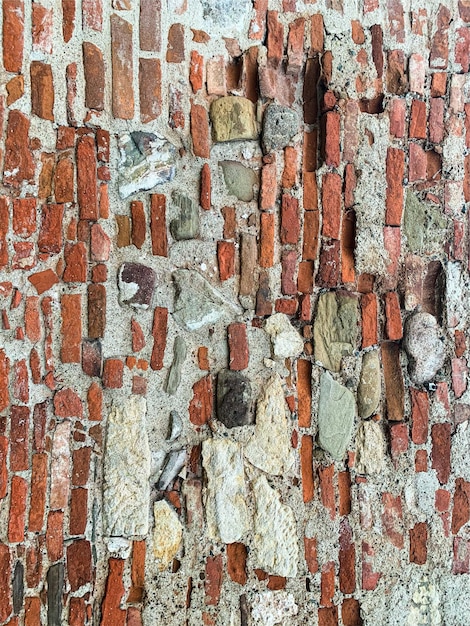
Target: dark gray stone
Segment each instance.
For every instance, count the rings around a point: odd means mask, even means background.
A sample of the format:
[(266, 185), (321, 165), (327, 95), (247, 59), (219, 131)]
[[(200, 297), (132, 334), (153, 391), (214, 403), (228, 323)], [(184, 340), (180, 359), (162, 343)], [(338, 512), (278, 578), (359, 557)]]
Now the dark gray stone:
[(62, 622), (61, 618), (62, 614), (62, 598), (64, 582), (64, 564), (59, 562), (50, 567), (47, 574), (47, 601), (48, 605), (47, 610), (47, 626), (62, 626)]
[(124, 263), (121, 267), (118, 274), (118, 285), (120, 293), (120, 305), (127, 304), (136, 308), (148, 309), (153, 296), (156, 280), (156, 273), (150, 268), (141, 264), (129, 262), (131, 263)]
[(274, 150), (282, 149), (288, 145), (292, 139), (300, 130), (300, 125), (299, 118), (296, 112), (286, 107), (276, 104), (270, 104), (265, 111), (263, 121), (263, 131), (262, 138), (263, 150), (268, 153)]
[(13, 610), (15, 615), (19, 614), (23, 606), (24, 600), (24, 569), (23, 564), (19, 561), (17, 561), (15, 566), (13, 580)]
[(199, 211), (198, 207), (195, 202), (189, 198), (181, 194), (173, 194), (173, 202), (180, 210), (179, 217), (171, 221), (170, 226), (170, 231), (174, 239), (178, 241), (188, 240), (196, 238), (199, 234), (199, 228), (200, 224)]
[(254, 423), (254, 414), (252, 410), (252, 392), (249, 380), (238, 372), (230, 370), (223, 370), (218, 374), (217, 385), (217, 418), (228, 428), (238, 427)]

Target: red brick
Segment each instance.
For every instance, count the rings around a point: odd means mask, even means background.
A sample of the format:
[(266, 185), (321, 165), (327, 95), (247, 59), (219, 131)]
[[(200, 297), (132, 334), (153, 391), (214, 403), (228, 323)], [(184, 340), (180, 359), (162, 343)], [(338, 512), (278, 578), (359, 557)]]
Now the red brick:
[(162, 107), (161, 80), (161, 64), (159, 59), (139, 58), (139, 87), (140, 109), (140, 118), (143, 123), (148, 123), (158, 118), (161, 113)]
[(73, 35), (74, 30), (75, 26), (76, 11), (75, 0), (62, 0), (62, 10), (63, 14), (62, 25), (63, 38), (65, 43), (69, 42)]
[(254, 0), (254, 4), (255, 16), (252, 20), (250, 24), (249, 33), (248, 38), (258, 40), (263, 40), (265, 36), (266, 24), (266, 17), (268, 4), (268, 0)]
[(69, 619), (68, 626), (83, 626), (86, 622), (86, 610), (85, 599), (82, 597), (71, 597), (69, 607)]
[(415, 472), (417, 473), (422, 472), (426, 472), (428, 471), (427, 464), (427, 454), (426, 450), (417, 450), (415, 456)]
[(36, 230), (36, 202), (35, 198), (24, 198), (13, 200), (13, 221), (12, 219), (13, 230), (15, 234), (23, 238), (29, 238)]
[(88, 301), (88, 337), (91, 339), (102, 338), (104, 335), (106, 324), (106, 289), (104, 285), (98, 284), (90, 284), (87, 289)]
[(40, 341), (42, 333), (39, 310), (39, 298), (36, 296), (27, 296), (25, 304), (25, 331), (26, 335), (31, 342), (36, 342)]
[(316, 260), (317, 256), (318, 248), (319, 224), (319, 211), (304, 211), (303, 245), (302, 258), (311, 261)]
[(425, 522), (417, 523), (409, 532), (410, 542), (410, 556), (409, 558), (411, 563), (415, 563), (419, 565), (424, 565), (427, 560), (427, 549), (428, 529), (426, 521)]
[(311, 424), (311, 410), (312, 406), (311, 401), (311, 362), (305, 359), (299, 359), (297, 362), (297, 383), (298, 405), (298, 413), (299, 427), (305, 428), (309, 428)]
[(192, 87), (193, 92), (195, 93), (201, 89), (203, 85), (203, 79), (204, 57), (200, 54), (196, 50), (191, 51), (189, 79)]
[(21, 270), (29, 270), (36, 266), (37, 260), (35, 253), (35, 247), (33, 242), (15, 242), (13, 245), (15, 252), (12, 261), (12, 269)]
[(347, 211), (343, 219), (341, 235), (341, 278), (343, 283), (355, 283), (355, 262), (354, 258), (356, 227), (356, 219), (354, 211)]
[(0, 499), (5, 498), (8, 488), (8, 470), (7, 466), (8, 446), (8, 439), (5, 437), (0, 435)]
[(152, 242), (152, 255), (167, 257), (167, 240), (166, 217), (166, 197), (161, 194), (152, 194), (151, 197), (150, 222), (150, 227)]
[(284, 150), (284, 165), (282, 177), (281, 184), (284, 189), (289, 189), (293, 188), (297, 181), (297, 169), (298, 153), (295, 147), (287, 146)]
[(8, 546), (0, 542), (0, 619), (3, 623), (8, 618), (12, 610), (11, 599), (12, 601), (11, 576), (11, 571), (10, 550)]
[(60, 203), (73, 202), (74, 198), (74, 166), (70, 157), (66, 154), (60, 156), (57, 162), (54, 174), (54, 190), (55, 200)]
[(338, 475), (339, 506), (338, 508), (340, 516), (349, 515), (351, 511), (351, 476), (348, 470), (337, 473)]
[(223, 241), (217, 241), (217, 253), (220, 281), (225, 281), (235, 275), (235, 243)]
[(297, 280), (297, 288), (300, 293), (305, 294), (313, 293), (313, 283), (314, 265), (313, 261), (303, 261), (299, 263), (298, 277)]
[(441, 98), (432, 98), (430, 102), (429, 131), (429, 137), (431, 142), (436, 143), (441, 143), (444, 138), (444, 100)]
[(407, 451), (409, 446), (409, 440), (408, 425), (404, 423), (396, 423), (391, 426), (390, 431), (390, 435), (391, 453), (394, 460), (399, 456)]
[(141, 327), (138, 321), (132, 318), (131, 323), (132, 345), (132, 352), (138, 352), (144, 348), (146, 344), (145, 336)]
[(161, 26), (160, 22), (161, 8), (161, 0), (141, 0), (140, 5), (139, 34), (140, 49), (145, 51), (154, 52), (159, 52), (161, 45)]
[(206, 210), (210, 210), (211, 206), (211, 173), (209, 165), (205, 163), (202, 168), (201, 173), (200, 196), (200, 205), (202, 209)]
[(470, 519), (470, 483), (461, 478), (456, 478), (455, 490), (453, 500), (452, 523), (451, 528), (452, 534), (456, 535), (460, 530)]
[(33, 597), (29, 596), (24, 598), (25, 606), (25, 617), (24, 626), (40, 626), (41, 601), (39, 597)]
[(121, 359), (115, 358), (107, 358), (104, 363), (102, 381), (103, 379), (103, 387), (110, 389), (114, 389), (121, 388), (123, 383), (123, 371), (124, 365)]
[(303, 168), (305, 172), (315, 172), (317, 168), (317, 151), (318, 135), (317, 128), (309, 132), (304, 132), (304, 139), (303, 162)]
[(254, 295), (257, 286), (256, 283), (256, 269), (258, 253), (257, 244), (255, 235), (251, 233), (243, 232), (240, 238), (240, 270), (239, 291), (239, 295), (245, 295), (250, 296)]
[(38, 451), (43, 451), (45, 446), (45, 437), (47, 417), (47, 411), (49, 404), (46, 400), (45, 402), (34, 405), (33, 418), (33, 450)]
[(205, 158), (210, 158), (210, 140), (208, 114), (206, 109), (201, 105), (191, 103), (191, 110), (190, 114), (191, 126), (191, 134), (193, 145), (193, 152), (195, 156)]
[(363, 622), (360, 613), (360, 604), (356, 599), (352, 598), (343, 599), (341, 611), (341, 615), (343, 626), (362, 626)]
[(412, 420), (412, 441), (417, 445), (426, 443), (428, 435), (429, 409), (429, 400), (427, 392), (411, 388)]
[(224, 220), (223, 238), (228, 239), (236, 239), (236, 231), (237, 227), (235, 207), (223, 207), (221, 210)]
[(375, 294), (370, 293), (362, 296), (361, 299), (362, 325), (362, 349), (376, 344), (378, 339), (377, 304), (377, 298)]
[(69, 526), (69, 535), (81, 535), (85, 533), (88, 513), (88, 490), (83, 488), (75, 488), (71, 492)]
[(207, 371), (209, 371), (210, 367), (208, 356), (208, 348), (204, 346), (202, 346), (198, 348), (197, 356), (199, 369)]
[(88, 135), (83, 135), (78, 139), (77, 144), (76, 156), (77, 162), (77, 196), (81, 219), (94, 220), (98, 220), (98, 201), (96, 177), (96, 152), (94, 138)]
[(311, 43), (310, 53), (318, 53), (323, 51), (324, 39), (324, 32), (323, 17), (321, 13), (318, 13), (311, 16)]
[(208, 375), (196, 382), (193, 386), (193, 395), (189, 407), (189, 415), (191, 423), (197, 426), (200, 426), (206, 423), (212, 417), (213, 399), (212, 380), (210, 375)]
[(80, 363), (81, 355), (81, 342), (82, 338), (81, 317), (81, 294), (64, 294), (61, 299), (62, 336), (62, 341), (60, 357), (63, 363)]
[(82, 47), (83, 49), (83, 59), (85, 83), (85, 106), (90, 109), (103, 110), (104, 105), (105, 72), (103, 55), (100, 49), (90, 42), (84, 42)]
[(406, 100), (402, 98), (392, 98), (390, 105), (390, 134), (397, 138), (404, 138), (405, 126)]
[(288, 299), (280, 298), (275, 300), (275, 311), (282, 313), (291, 317), (295, 315), (297, 311), (298, 303), (296, 299)]
[(316, 55), (312, 58), (306, 59), (305, 70), (303, 92), (303, 106), (304, 122), (307, 124), (316, 124), (318, 121), (318, 97), (317, 86), (320, 76), (320, 65), (318, 55)]
[(313, 574), (318, 571), (317, 550), (317, 543), (316, 538), (311, 538), (304, 536), (304, 552), (305, 558), (307, 565), (308, 571)]
[(91, 420), (97, 421), (102, 419), (102, 391), (100, 387), (97, 382), (93, 382), (90, 386), (87, 393), (88, 413), (90, 421)]
[[(26, 551), (26, 583), (29, 588), (33, 588), (38, 586), (40, 582), (42, 573), (42, 553), (45, 540), (44, 534), (43, 535), (35, 536), (30, 540), (30, 544)], [(2, 589), (3, 585), (0, 585), (0, 589)], [(3, 566), (0, 570), (3, 571)]]
[(85, 245), (82, 241), (76, 244), (66, 244), (64, 249), (65, 269), (62, 277), (64, 282), (86, 282), (87, 272), (87, 250)]
[(246, 547), (241, 543), (232, 543), (226, 545), (227, 553), (227, 570), (228, 574), (233, 581), (243, 586), (247, 580), (246, 566), (247, 552)]
[(409, 137), (412, 138), (425, 139), (427, 135), (426, 129), (427, 127), (427, 121), (426, 102), (414, 99), (411, 106), (411, 113), (409, 129)]
[(166, 345), (166, 340), (168, 313), (168, 309), (161, 307), (156, 307), (154, 313), (152, 331), (154, 341), (150, 363), (150, 367), (154, 370), (161, 370), (163, 367), (163, 362)]
[(143, 626), (142, 618), (141, 613), (141, 609), (136, 607), (129, 607), (127, 610), (126, 626)]
[(389, 50), (387, 54), (387, 90), (398, 95), (404, 95), (408, 89), (405, 73), (405, 65), (404, 52), (401, 50)]
[(281, 293), (284, 295), (297, 295), (297, 286), (294, 278), (297, 262), (297, 255), (295, 251), (288, 251), (283, 253), (281, 261), (282, 268), (281, 279)]
[(24, 541), (25, 524), (26, 504), (28, 488), (28, 482), (23, 478), (16, 475), (12, 477), (11, 484), (11, 493), (8, 528), (8, 541), (11, 543), (16, 543)]
[(456, 30), (457, 37), (455, 47), (455, 62), (461, 66), (463, 73), (467, 73), (469, 69), (470, 61), (470, 31), (468, 27), (460, 28)]
[(405, 39), (404, 12), (403, 5), (401, 0), (387, 0), (388, 18), (390, 33), (391, 36), (395, 38), (397, 42), (404, 43)]
[(174, 85), (170, 84), (169, 89), (169, 124), (171, 128), (185, 128), (185, 114), (182, 105), (183, 92), (177, 89)]
[[(77, 63), (70, 63), (66, 68), (66, 105), (67, 119), (68, 123), (76, 125), (77, 123), (75, 112), (75, 104), (77, 96), (77, 86), (76, 82), (77, 74)], [(63, 3), (69, 0), (62, 0)]]
[(300, 460), (302, 483), (302, 493), (304, 502), (310, 502), (314, 497), (314, 487), (313, 464), (313, 437), (309, 435), (303, 435), (301, 439)]
[(29, 400), (29, 390), (28, 371), (26, 363), (26, 360), (23, 359), (18, 361), (14, 365), (14, 373), (13, 392), (13, 396), (23, 404), (27, 404)]
[(303, 64), (305, 24), (305, 18), (298, 18), (291, 23), (289, 27), (288, 41), (287, 44), (287, 55), (288, 59), (287, 66), (287, 73), (292, 75), (297, 76), (302, 68)]
[[(333, 597), (335, 593), (335, 563), (331, 561), (324, 564), (321, 571), (321, 590), (320, 605), (328, 607), (333, 607)], [(325, 624), (329, 624), (326, 621)]]
[(114, 13), (110, 16), (111, 25), (112, 77), (113, 77), (112, 102), (113, 117), (123, 119), (132, 119), (134, 114), (133, 74), (132, 25)]
[(437, 16), (437, 29), (432, 41), (430, 56), (429, 60), (431, 69), (443, 69), (447, 68), (448, 60), (448, 33), (451, 16), (449, 9), (441, 4)]
[(20, 73), (22, 68), (24, 40), (24, 2), (21, 0), (3, 0), (3, 62), (5, 70), (9, 72)]
[(341, 268), (340, 261), (340, 242), (335, 240), (323, 240), (320, 255), (319, 269), (317, 275), (317, 285), (321, 287), (336, 287), (339, 281)]
[(388, 148), (387, 155), (387, 163), (386, 172), (387, 184), (386, 207), (386, 224), (390, 226), (400, 226), (403, 208), (403, 184), (405, 157), (403, 150), (395, 148)]
[(445, 96), (446, 90), (447, 74), (444, 72), (436, 72), (432, 74), (431, 93), (432, 98)]
[(466, 390), (467, 386), (467, 378), (468, 370), (467, 363), (466, 359), (462, 358), (453, 358), (451, 362), (452, 368), (452, 389), (456, 398), (460, 398)]
[(57, 561), (63, 557), (63, 527), (64, 515), (63, 511), (49, 511), (46, 532), (46, 540), (47, 554), (50, 561), (53, 562)]
[(339, 167), (341, 155), (340, 154), (340, 114), (335, 111), (329, 111), (324, 116), (324, 143), (323, 147), (324, 153), (324, 157), (326, 165), (335, 167)]
[(319, 467), (318, 472), (320, 483), (320, 491), (322, 504), (329, 511), (330, 519), (335, 519), (336, 515), (335, 493), (334, 488), (333, 481), (335, 470), (334, 463), (326, 467)]
[(54, 91), (52, 71), (51, 65), (43, 63), (39, 61), (32, 61), (30, 66), (31, 82), (31, 105), (32, 113), (41, 118), (53, 121), (54, 117), (53, 109), (54, 107)]
[(8, 265), (9, 259), (8, 245), (6, 237), (8, 233), (9, 225), (9, 200), (4, 197), (0, 197), (0, 267), (4, 267)]
[(399, 549), (403, 549), (404, 545), (403, 530), (403, 519), (402, 504), (400, 495), (394, 496), (390, 493), (386, 492), (382, 494), (383, 511), (382, 514), (382, 519), (383, 529), (393, 545)]
[(91, 447), (82, 447), (73, 451), (73, 460), (72, 483), (73, 486), (85, 486), (88, 481), (91, 455)]
[(98, 264), (93, 266), (91, 272), (91, 279), (93, 283), (103, 283), (107, 281), (108, 274), (108, 270), (106, 265), (102, 264)]
[(57, 254), (62, 248), (62, 227), (64, 212), (64, 206), (61, 204), (44, 204), (42, 210), (42, 214), (41, 223), (38, 241), (38, 248), (41, 253)]
[(20, 406), (12, 405), (10, 412), (10, 471), (14, 472), (28, 470), (29, 468), (29, 456), (28, 452), (30, 411), (28, 407), (24, 406)]
[(339, 586), (341, 591), (345, 594), (350, 594), (354, 593), (356, 587), (355, 576), (355, 545), (353, 539), (353, 534), (347, 518), (343, 518), (340, 523), (339, 552)]
[(172, 24), (168, 33), (168, 44), (166, 56), (166, 61), (169, 63), (179, 63), (183, 62), (185, 58), (184, 41), (184, 26), (181, 24)]
[(217, 605), (219, 601), (221, 589), (223, 573), (223, 558), (221, 554), (214, 556), (208, 556), (206, 561), (205, 574), (205, 601), (206, 605)]
[[(91, 545), (89, 541), (82, 539), (72, 542), (67, 548), (67, 570), (70, 587), (71, 592), (77, 591), (82, 586), (92, 581), (92, 560)], [(102, 624), (104, 624), (104, 620), (105, 614), (103, 609)], [(113, 622), (117, 626), (118, 622)], [(106, 622), (108, 625), (112, 622)]]
[(268, 63), (277, 68), (283, 59), (284, 42), (284, 29), (278, 18), (278, 11), (268, 11), (267, 14), (267, 53)]
[(281, 243), (286, 244), (294, 244), (298, 243), (300, 230), (299, 208), (297, 199), (289, 195), (285, 194), (282, 197), (281, 220), (281, 230), (280, 235)]
[(220, 55), (207, 60), (206, 67), (206, 83), (207, 93), (210, 95), (216, 95), (223, 96), (227, 94), (225, 65), (225, 61), (224, 57)]
[(385, 384), (385, 392), (387, 412), (387, 419), (391, 421), (399, 421), (403, 420), (404, 414), (404, 386), (403, 377), (400, 365), (400, 349), (399, 345), (391, 342), (382, 342), (381, 346), (382, 362)]
[(146, 545), (144, 540), (133, 542), (132, 557), (131, 580), (132, 583), (127, 600), (128, 603), (141, 602), (143, 598), (145, 583), (145, 565)]
[(266, 210), (274, 208), (276, 202), (277, 192), (277, 173), (276, 162), (264, 164), (261, 171), (260, 207), (261, 210)]
[(446, 484), (449, 478), (450, 470), (450, 446), (451, 424), (447, 423), (440, 423), (432, 426), (431, 432), (432, 440), (432, 450), (431, 454), (432, 462), (432, 468), (436, 470), (438, 480), (442, 484)]
[(227, 329), (228, 334), (229, 356), (229, 368), (233, 370), (242, 370), (248, 368), (249, 358), (249, 351), (246, 324), (234, 322), (229, 325)]
[(466, 574), (470, 573), (470, 541), (463, 537), (455, 537), (453, 547), (453, 555), (452, 574)]
[[(3, 184), (18, 188), (24, 181), (33, 182), (35, 171), (35, 167), (32, 153), (29, 147), (29, 133), (30, 123), (28, 118), (19, 111), (13, 110), (9, 112), (8, 121), (7, 134), (5, 142), (5, 152), (4, 163)], [(14, 7), (17, 1), (13, 0), (11, 6)], [(6, 4), (4, 1), (4, 9)]]
[(390, 340), (400, 340), (403, 335), (402, 323), (398, 295), (396, 292), (387, 292), (385, 295), (385, 306), (386, 324), (385, 329), (387, 338)]

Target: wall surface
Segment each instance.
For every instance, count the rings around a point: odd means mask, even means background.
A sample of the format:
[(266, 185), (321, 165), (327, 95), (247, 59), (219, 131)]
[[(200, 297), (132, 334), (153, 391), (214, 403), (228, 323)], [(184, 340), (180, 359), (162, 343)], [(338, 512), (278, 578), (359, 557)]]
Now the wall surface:
[(470, 395), (468, 390), (470, 134), (470, 0), (112, 0), (2, 0), (0, 118), (0, 625), (132, 626), (419, 625), (467, 626), (470, 622)]

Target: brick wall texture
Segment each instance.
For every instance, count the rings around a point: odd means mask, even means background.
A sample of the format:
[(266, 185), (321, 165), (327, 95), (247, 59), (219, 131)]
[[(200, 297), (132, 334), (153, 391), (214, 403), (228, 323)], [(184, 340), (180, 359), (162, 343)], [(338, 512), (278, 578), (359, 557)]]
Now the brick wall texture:
[(468, 383), (470, 150), (470, 0), (2, 0), (0, 18), (0, 625), (96, 626), (403, 625), (469, 626), (470, 616), (470, 396)]

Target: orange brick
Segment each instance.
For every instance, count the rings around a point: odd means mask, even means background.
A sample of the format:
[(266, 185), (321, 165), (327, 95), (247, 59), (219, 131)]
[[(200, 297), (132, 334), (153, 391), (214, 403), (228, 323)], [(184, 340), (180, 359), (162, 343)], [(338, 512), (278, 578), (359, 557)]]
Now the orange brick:
[(152, 331), (154, 342), (151, 355), (150, 366), (152, 370), (161, 370), (163, 367), (163, 362), (166, 345), (166, 340), (168, 317), (168, 309), (161, 307), (156, 307), (154, 313)]
[(189, 406), (189, 414), (190, 420), (194, 425), (199, 426), (205, 424), (210, 418), (212, 414), (213, 400), (212, 380), (210, 374), (196, 382), (193, 386), (193, 397)]
[(105, 360), (103, 370), (103, 374), (102, 378), (104, 387), (110, 389), (121, 388), (123, 383), (123, 371), (124, 365), (121, 359), (114, 358), (110, 358)]
[(217, 241), (217, 253), (220, 281), (225, 281), (235, 275), (235, 243), (224, 241)]
[(16, 475), (12, 477), (11, 484), (11, 495), (8, 528), (8, 541), (11, 543), (16, 543), (24, 541), (25, 524), (26, 504), (28, 488), (27, 481), (21, 477)]
[(311, 362), (305, 359), (299, 359), (297, 362), (297, 382), (298, 404), (298, 417), (299, 427), (309, 428), (311, 423), (311, 411), (312, 407), (311, 398)]
[(375, 294), (370, 293), (368, 294), (364, 294), (361, 298), (362, 326), (362, 349), (376, 344), (378, 339), (377, 305), (377, 298)]
[(272, 267), (274, 263), (274, 242), (275, 216), (271, 213), (261, 213), (260, 220), (260, 242), (259, 265), (265, 268)]
[(302, 484), (303, 502), (310, 502), (314, 497), (313, 457), (313, 437), (309, 435), (303, 435), (301, 441), (300, 458), (301, 468)]
[(245, 585), (247, 578), (246, 567), (247, 551), (245, 545), (241, 543), (233, 543), (226, 546), (227, 552), (227, 572), (232, 580), (240, 585)]

